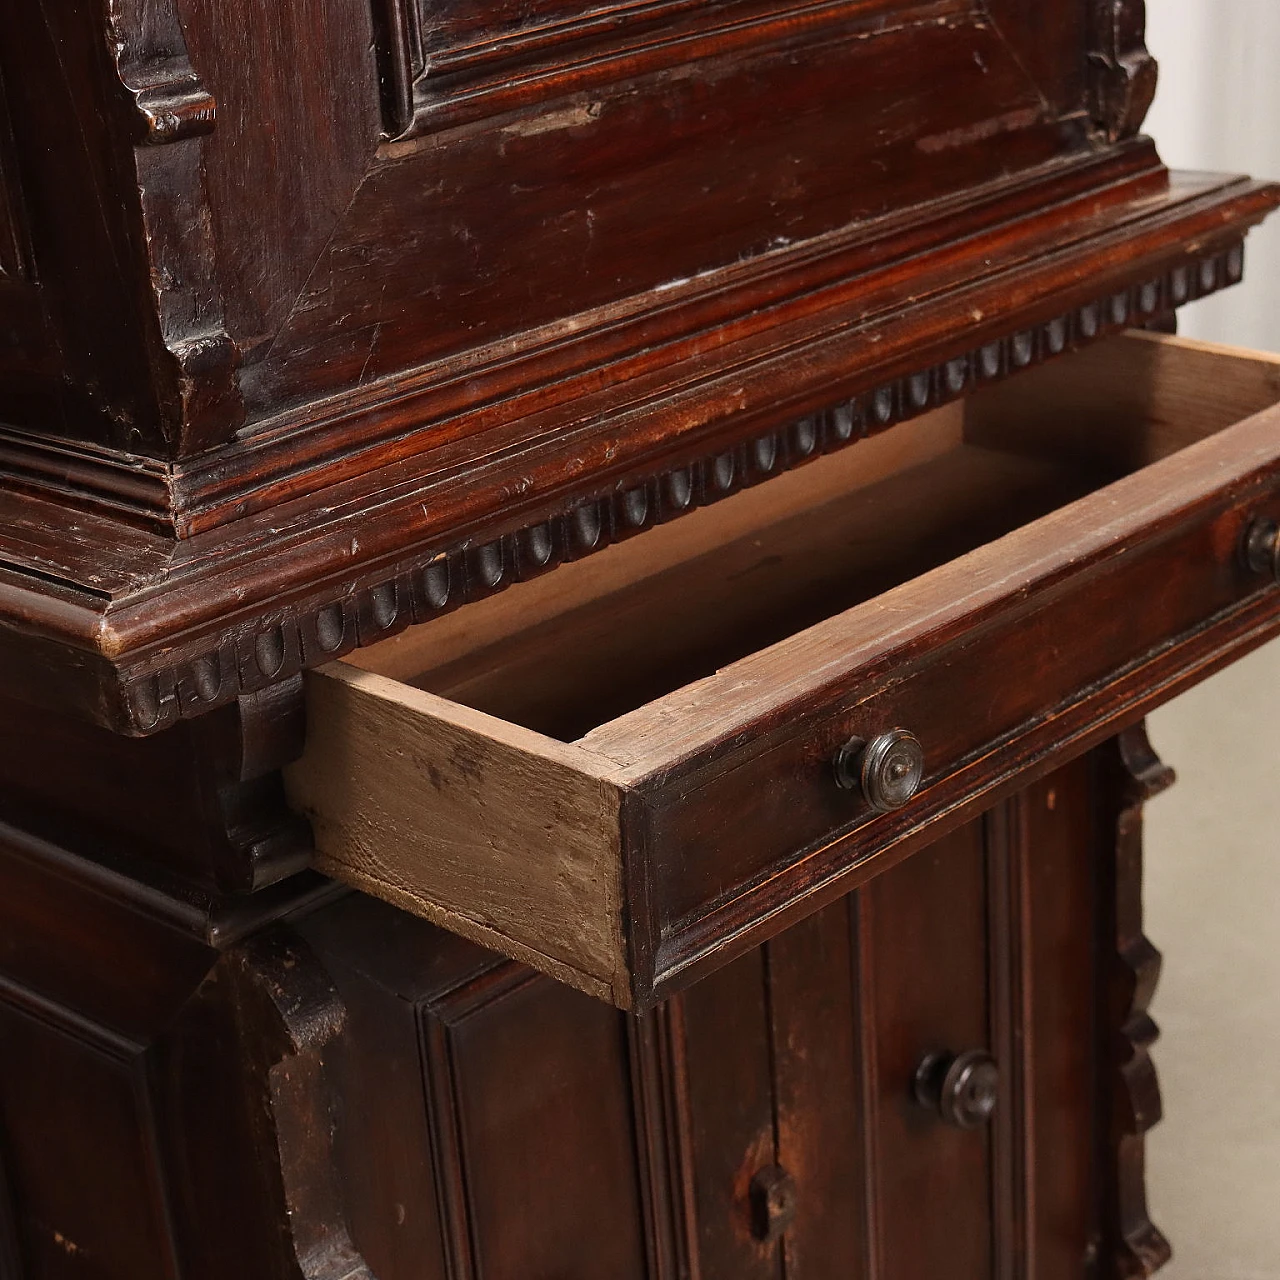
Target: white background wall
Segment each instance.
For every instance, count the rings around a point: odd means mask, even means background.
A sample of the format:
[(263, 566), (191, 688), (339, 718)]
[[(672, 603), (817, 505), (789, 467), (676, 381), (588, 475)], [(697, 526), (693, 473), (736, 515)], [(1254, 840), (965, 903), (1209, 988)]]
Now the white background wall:
[[(1167, 1117), (1148, 1142), (1152, 1217), (1174, 1241), (1175, 1259), (1166, 1280), (1280, 1280), (1280, 783), (1280, 647), (1279, 643), (1251, 656), (1150, 717), (1151, 738), (1181, 781), (1148, 807), (1147, 932), (1166, 955), (1165, 971), (1153, 1011), (1165, 1034), (1156, 1049)], [(1178, 167), (1238, 171), (1280, 179), (1280, 0), (1148, 0), (1148, 44), (1162, 65), (1161, 89), (1147, 125), (1167, 163)], [(1280, 220), (1279, 216), (1250, 239), (1246, 284), (1183, 311), (1181, 332), (1195, 337), (1280, 351)]]
[[(1280, 0), (1148, 0), (1148, 44), (1161, 66), (1160, 88), (1145, 129), (1157, 140), (1163, 159), (1172, 167), (1249, 173), (1280, 180)], [(1280, 351), (1280, 219), (1280, 215), (1250, 237), (1246, 283), (1184, 311), (1183, 332), (1199, 337)]]

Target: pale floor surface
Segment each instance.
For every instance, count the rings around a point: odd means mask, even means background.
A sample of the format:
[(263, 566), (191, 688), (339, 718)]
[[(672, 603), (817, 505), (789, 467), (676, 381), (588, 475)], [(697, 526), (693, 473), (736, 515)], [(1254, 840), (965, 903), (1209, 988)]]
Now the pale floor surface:
[(1151, 742), (1180, 781), (1147, 807), (1146, 932), (1166, 958), (1153, 1013), (1164, 1034), (1154, 1050), (1164, 1098), (1165, 1119), (1147, 1141), (1152, 1218), (1172, 1240), (1176, 1257), (1164, 1280), (1280, 1280), (1280, 853), (1276, 841), (1280, 828), (1280, 641), (1244, 659), (1150, 717)]

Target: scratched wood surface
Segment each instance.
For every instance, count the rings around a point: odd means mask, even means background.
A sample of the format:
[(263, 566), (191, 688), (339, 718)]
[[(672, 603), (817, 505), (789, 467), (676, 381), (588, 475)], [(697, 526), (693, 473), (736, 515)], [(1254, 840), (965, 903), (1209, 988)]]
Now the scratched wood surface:
[(132, 734), (150, 734), (596, 551), (1134, 324), (1163, 323), (1176, 307), (1241, 279), (1244, 234), (1280, 202), (1280, 188), (1228, 176), (1169, 174), (1140, 128), (1156, 78), (1136, 0), (754, 0), (513, 8), (504, 0), (306, 0), (265, 8), (255, 0), (92, 0), (73, 6), (3, 0), (7, 37), (0, 52), (0, 478), (17, 527), (48, 526), (41, 555), (0, 524), (0, 690)]
[[(479, 1273), (517, 1277), (532, 1256), (551, 1274), (588, 1274), (604, 1258), (612, 1275), (668, 1280), (684, 1275), (904, 1280), (932, 1270), (965, 1277), (1022, 1275), (1031, 1264), (1049, 1280), (1074, 1280), (1084, 1259), (1159, 1258), (1141, 1197), (1139, 1130), (1125, 1117), (1129, 1098), (1151, 1106), (1144, 1028), (1135, 1032), (1129, 965), (1147, 969), (1131, 905), (1140, 887), (1134, 778), (1154, 776), (1135, 759), (1132, 738), (1124, 753), (1112, 742), (1061, 767), (637, 1021), (367, 898), (352, 897), (307, 917), (300, 929), (340, 990), (351, 1017), (333, 1086), (348, 1104), (337, 1114), (348, 1217), (370, 1267), (387, 1280)], [(997, 1109), (988, 1125), (960, 1131), (914, 1101), (911, 1078), (926, 1054), (980, 1050), (991, 1054), (999, 1071)], [(766, 1175), (788, 1192), (776, 1214), (761, 1213), (753, 1195)], [(1143, 1038), (1134, 1063), (1124, 1037)]]

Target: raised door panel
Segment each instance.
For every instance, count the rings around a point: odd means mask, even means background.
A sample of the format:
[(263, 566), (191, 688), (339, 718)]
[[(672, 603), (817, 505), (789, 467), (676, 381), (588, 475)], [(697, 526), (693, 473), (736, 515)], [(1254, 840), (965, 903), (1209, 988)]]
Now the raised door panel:
[(976, 1279), (994, 1274), (995, 1246), (992, 1215), (995, 1164), (990, 1128), (964, 1130), (946, 1125), (913, 1098), (912, 1085), (917, 1069), (928, 1055), (994, 1049), (991, 1039), (991, 984), (987, 906), (987, 862), (982, 823), (972, 823), (876, 880), (861, 893), (860, 923), (865, 934), (861, 958), (861, 983), (874, 1038), (872, 1149), (880, 1276), (892, 1280), (944, 1274)]
[[(788, 250), (821, 236), (811, 251), (838, 277), (854, 264), (855, 241), (885, 236), (890, 228), (859, 225), (1047, 163), (1062, 153), (1064, 132), (997, 31), (970, 20), (965, 4), (925, 2), (882, 30), (878, 6), (833, 4), (813, 11), (838, 16), (832, 27), (808, 32), (791, 21), (792, 40), (762, 40), (748, 21), (738, 27), (760, 41), (748, 56), (722, 56), (712, 35), (701, 60), (636, 76), (631, 54), (610, 71), (614, 79), (566, 97), (568, 69), (560, 64), (526, 115), (508, 116), (506, 80), (494, 87), (495, 102), (439, 96), (424, 87), (417, 118), (423, 131), (435, 113), (485, 112), (443, 138), (432, 132), (385, 145), (362, 180), (272, 343), (245, 369), (245, 388), (256, 411), (323, 390), (356, 387), (414, 365), (434, 365), (440, 407), (450, 403), (464, 352), (467, 372), (510, 387), (514, 356), (525, 358), (525, 385), (572, 361), (575, 373), (625, 350), (637, 374), (653, 363), (640, 359), (641, 343), (691, 334), (750, 305), (738, 282), (751, 280), (756, 307), (795, 289), (783, 272)], [(596, 332), (638, 317), (644, 322), (627, 337)], [(688, 41), (668, 45), (677, 60), (689, 58)], [(602, 75), (599, 63), (589, 63), (581, 74)]]
[(1022, 1066), (1026, 1083), (1025, 1106), (1032, 1119), (1024, 1158), (1035, 1194), (1025, 1209), (1035, 1280), (1078, 1280), (1083, 1265), (1097, 1253), (1098, 1227), (1093, 1151), (1080, 1135), (1096, 1132), (1098, 1046), (1095, 997), (1101, 945), (1096, 907), (1100, 860), (1081, 855), (1093, 847), (1106, 857), (1096, 827), (1091, 758), (1084, 757), (1027, 789), (1007, 809), (1012, 832), (1014, 890), (1023, 897), (1017, 932), (1030, 953), (1018, 999), (1026, 1018), (1021, 1042), (1032, 1047)]
[(809, 30), (836, 30), (860, 19), (901, 26), (925, 16), (960, 18), (973, 9), (970, 0), (846, 0), (833, 4), (815, 0), (671, 0), (611, 3), (553, 0), (518, 5), (507, 0), (374, 0), (384, 75), (384, 97), (388, 132), (401, 137), (566, 95), (571, 90), (605, 86), (642, 74), (688, 67), (713, 54), (760, 53), (778, 42), (803, 40)]
[(782, 1280), (782, 1264), (776, 1234), (753, 1220), (753, 1186), (777, 1164), (778, 1150), (771, 1054), (766, 956), (758, 949), (689, 991), (669, 1013), (676, 1025), (677, 1079), (688, 1110), (678, 1131), (687, 1150), (687, 1189), (695, 1253), (704, 1276), (733, 1276), (742, 1280)]
[(343, 1034), (333, 1060), (338, 1119), (336, 1145), (352, 1240), (379, 1280), (597, 1280), (650, 1280), (655, 1249), (647, 1175), (649, 1155), (641, 1130), (631, 1024), (608, 1007), (371, 900), (353, 896), (307, 920), (301, 930), (336, 984), (346, 1011)]
[(872, 1003), (863, 998), (858, 982), (859, 940), (856, 917), (858, 898), (839, 901), (769, 943), (770, 1011), (776, 1083), (778, 1161), (784, 1169), (798, 1171), (803, 1185), (783, 1241), (788, 1280), (834, 1275), (843, 1280), (872, 1280), (875, 1205), (867, 1181), (875, 1084), (868, 1047), (874, 1034)]
[[(22, 1011), (9, 1002), (7, 990), (0, 1007), (0, 1121), (15, 1201), (20, 1207), (19, 1248), (29, 1280), (70, 1280), (81, 1277), (130, 1277), (139, 1280), (173, 1280), (180, 1268), (166, 1199), (164, 1170), (155, 1136), (156, 1117), (150, 1112), (141, 1049), (52, 1006)], [(66, 1019), (62, 1027), (51, 1026), (50, 1017)]]
[(442, 1019), (426, 1027), (427, 1044), (445, 1051), (429, 1053), (430, 1084), (455, 1105), (456, 1139), (470, 1215), (475, 1276), (490, 1280), (520, 1280), (533, 1276), (607, 1276), (621, 1280), (643, 1280), (646, 1271), (642, 1221), (638, 1208), (637, 1161), (630, 1106), (626, 1028), (572, 992), (512, 966), (452, 1003)]

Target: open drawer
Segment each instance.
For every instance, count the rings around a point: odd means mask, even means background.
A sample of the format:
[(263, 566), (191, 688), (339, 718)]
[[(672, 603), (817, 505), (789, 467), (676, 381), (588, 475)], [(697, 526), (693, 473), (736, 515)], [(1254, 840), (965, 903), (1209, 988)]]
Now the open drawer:
[(319, 869), (625, 1008), (640, 1008), (805, 915), (1053, 765), (1093, 744), (1280, 628), (1274, 526), (1280, 506), (1280, 359), (1137, 333), (1058, 361), (977, 396), (307, 675), (307, 751), (286, 776), (292, 801), (313, 820)]

